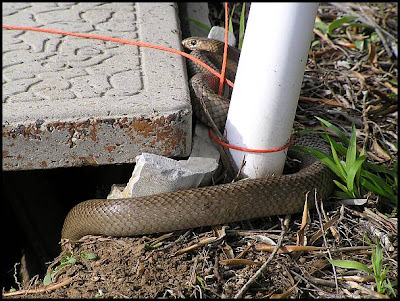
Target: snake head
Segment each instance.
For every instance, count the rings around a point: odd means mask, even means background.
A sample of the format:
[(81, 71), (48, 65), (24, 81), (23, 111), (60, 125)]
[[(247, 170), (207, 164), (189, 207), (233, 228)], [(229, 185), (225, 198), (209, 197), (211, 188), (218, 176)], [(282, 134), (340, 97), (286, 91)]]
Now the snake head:
[(187, 38), (182, 41), (182, 45), (186, 48), (190, 50), (197, 50), (200, 45), (200, 38), (196, 37), (189, 37), (191, 38)]
[[(196, 50), (201, 51), (205, 51), (219, 55), (222, 55), (224, 50), (224, 43), (218, 40), (202, 37), (190, 37), (182, 40), (182, 45), (186, 48), (192, 51)], [(234, 47), (228, 45), (228, 58), (235, 62), (239, 61), (240, 54), (240, 50)]]

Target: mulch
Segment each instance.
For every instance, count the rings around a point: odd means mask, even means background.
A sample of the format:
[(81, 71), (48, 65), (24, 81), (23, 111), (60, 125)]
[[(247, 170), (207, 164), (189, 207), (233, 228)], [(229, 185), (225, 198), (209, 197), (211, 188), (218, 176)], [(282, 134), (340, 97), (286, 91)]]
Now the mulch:
[[(164, 234), (118, 238), (98, 236), (86, 236), (73, 245), (63, 241), (63, 252), (48, 265), (48, 273), (55, 270), (51, 284), (44, 286), (42, 278), (34, 277), (27, 282), (19, 283), (17, 276), (14, 290), (3, 291), (3, 298), (229, 298), (235, 297), (256, 298), (388, 298), (390, 293), (381, 294), (377, 292), (374, 277), (358, 270), (333, 267), (327, 259), (341, 259), (354, 260), (371, 267), (371, 256), (374, 249), (368, 241), (379, 242), (383, 248), (383, 265), (388, 267), (387, 278), (392, 281), (397, 280), (398, 260), (397, 207), (372, 193), (365, 192), (366, 203), (346, 205), (333, 198), (315, 206), (317, 210), (306, 210), (306, 214), (265, 218), (215, 227), (206, 227)], [(310, 50), (295, 122), (296, 129), (320, 130), (321, 126), (315, 115), (328, 120), (350, 134), (352, 124), (356, 125), (358, 145), (366, 148), (368, 161), (391, 168), (397, 160), (397, 3), (320, 3), (318, 18), (327, 24), (345, 15), (358, 15), (379, 34), (380, 40), (365, 46), (362, 50), (356, 48), (356, 41), (369, 38), (374, 30), (363, 26), (346, 31), (341, 29), (328, 36), (315, 29), (313, 41), (317, 41)], [(210, 3), (210, 20), (217, 26), (223, 20), (222, 5)], [(239, 23), (240, 11), (237, 7), (234, 16), (234, 26)], [(397, 283), (394, 288), (397, 295)]]

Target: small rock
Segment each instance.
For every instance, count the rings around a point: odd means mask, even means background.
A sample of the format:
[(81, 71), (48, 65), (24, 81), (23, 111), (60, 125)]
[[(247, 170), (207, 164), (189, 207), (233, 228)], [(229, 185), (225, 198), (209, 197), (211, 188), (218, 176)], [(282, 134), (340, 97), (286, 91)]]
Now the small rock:
[(125, 185), (121, 184), (113, 184), (111, 187), (110, 192), (107, 197), (107, 199), (118, 199), (123, 197), (122, 194), (123, 191), (125, 187)]
[[(223, 27), (217, 26), (213, 26), (210, 31), (208, 35), (208, 38), (215, 39), (224, 42), (225, 40), (225, 30)], [(236, 44), (236, 39), (233, 33), (229, 32), (228, 33), (228, 45), (233, 46), (237, 45)]]
[(134, 197), (150, 195), (166, 192), (198, 187), (205, 177), (211, 177), (213, 172), (217, 169), (218, 165), (215, 159), (207, 158), (192, 157), (188, 160), (183, 160), (179, 161), (158, 155), (147, 153), (143, 153), (136, 157), (136, 165), (131, 177), (127, 185), (122, 193), (122, 197)]

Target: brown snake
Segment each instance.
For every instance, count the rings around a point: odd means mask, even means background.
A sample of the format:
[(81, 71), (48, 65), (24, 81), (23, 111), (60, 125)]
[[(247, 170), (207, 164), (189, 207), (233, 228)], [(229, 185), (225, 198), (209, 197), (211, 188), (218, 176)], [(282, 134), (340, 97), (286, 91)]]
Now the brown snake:
[[(332, 174), (328, 168), (311, 155), (290, 150), (288, 155), (301, 161), (299, 172), (280, 176), (272, 175), (257, 179), (248, 179), (226, 184), (190, 189), (134, 198), (114, 199), (94, 199), (85, 201), (72, 208), (65, 219), (62, 231), (62, 238), (77, 240), (87, 234), (98, 234), (114, 236), (128, 236), (173, 231), (203, 226), (207, 226), (257, 218), (266, 216), (301, 212), (305, 202), (307, 192), (310, 192), (308, 199), (312, 207), (314, 200), (314, 188), (318, 192), (318, 196), (323, 199), (327, 198), (333, 190)], [(215, 98), (219, 101), (227, 101), (212, 91), (215, 85), (204, 82), (208, 79), (203, 71), (191, 80), (191, 89), (194, 94), (198, 94), (206, 100)], [(294, 144), (313, 147), (327, 152), (327, 145), (316, 136), (304, 136), (295, 139)], [(192, 44), (192, 49), (197, 49), (199, 40), (204, 48), (210, 47), (206, 44), (211, 41), (211, 46), (220, 43), (213, 40), (203, 40), (194, 38), (183, 41)], [(211, 109), (210, 115), (216, 115), (228, 109), (213, 109), (213, 104), (207, 104)], [(217, 120), (218, 127), (224, 122), (226, 117), (224, 116)], [(214, 82), (217, 81), (214, 75)]]

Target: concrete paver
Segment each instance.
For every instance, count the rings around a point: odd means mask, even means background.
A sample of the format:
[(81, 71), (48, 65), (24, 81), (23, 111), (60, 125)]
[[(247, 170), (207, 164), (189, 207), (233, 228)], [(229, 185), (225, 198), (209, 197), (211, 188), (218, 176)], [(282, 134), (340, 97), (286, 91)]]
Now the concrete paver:
[[(134, 162), (137, 155), (146, 152), (172, 157), (188, 157), (191, 147), (191, 109), (184, 58), (177, 55), (157, 50), (90, 39), (36, 32), (3, 29), (3, 170), (35, 169)], [(75, 3), (17, 3), (3, 3), (3, 24), (40, 27), (115, 37), (153, 43), (181, 50), (177, 7), (171, 3), (93, 3), (89, 2)]]

